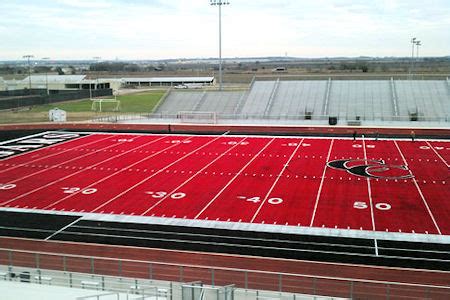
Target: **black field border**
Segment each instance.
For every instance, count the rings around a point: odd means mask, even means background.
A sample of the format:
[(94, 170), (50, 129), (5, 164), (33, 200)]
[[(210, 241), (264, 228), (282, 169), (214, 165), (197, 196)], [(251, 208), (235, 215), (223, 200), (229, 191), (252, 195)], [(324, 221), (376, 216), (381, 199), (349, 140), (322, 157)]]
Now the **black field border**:
[(425, 242), (377, 239), (378, 245), (378, 255), (375, 254), (374, 239), (363, 238), (278, 232), (270, 232), (236, 229), (233, 223), (223, 222), (231, 228), (221, 228), (152, 223), (152, 218), (147, 218), (147, 222), (136, 222), (132, 217), (125, 221), (126, 216), (110, 216), (109, 220), (102, 220), (91, 215), (25, 212), (1, 210), (0, 215), (0, 235), (12, 237), (111, 245), (215, 253), (328, 262), (433, 270), (450, 271), (450, 244)]

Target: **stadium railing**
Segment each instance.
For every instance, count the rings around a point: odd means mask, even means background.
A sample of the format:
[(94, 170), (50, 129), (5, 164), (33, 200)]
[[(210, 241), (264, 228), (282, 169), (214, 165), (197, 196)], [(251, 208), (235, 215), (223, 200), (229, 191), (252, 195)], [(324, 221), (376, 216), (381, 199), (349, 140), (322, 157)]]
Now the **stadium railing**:
[[(309, 116), (303, 115), (288, 115), (268, 116), (241, 114), (226, 114), (214, 113), (214, 123), (221, 123), (220, 120), (233, 120), (237, 122), (244, 120), (247, 121), (290, 121), (293, 123), (305, 123), (312, 124), (314, 121), (327, 122), (330, 117), (336, 117), (338, 122), (342, 125), (356, 126), (363, 125), (368, 122), (371, 124), (378, 122), (380, 126), (385, 122), (391, 122), (395, 123), (400, 122), (406, 122), (412, 125), (417, 124), (425, 124), (430, 122), (441, 123), (446, 123), (450, 122), (450, 116), (441, 117), (423, 116), (419, 116), (417, 122), (411, 120), (411, 116), (381, 116), (378, 118), (367, 118), (363, 116), (355, 116), (351, 115), (345, 116), (313, 115)], [(124, 122), (136, 120), (160, 120), (165, 119), (175, 121), (186, 122), (186, 118), (182, 118), (182, 115), (178, 114), (162, 113), (150, 113), (140, 114), (131, 113), (127, 114), (118, 114), (94, 118), (90, 121), (99, 122), (106, 122), (111, 123)], [(196, 119), (194, 113), (188, 120), (193, 123), (205, 123), (204, 113), (198, 111), (199, 115), (198, 119)]]
[[(226, 286), (231, 284), (238, 288), (246, 290), (257, 290), (337, 297), (364, 298), (396, 298), (423, 299), (427, 298), (446, 299), (450, 296), (450, 287), (414, 283), (416, 284), (407, 283), (322, 276), (315, 276), (303, 274), (284, 273), (221, 267), (213, 267), (139, 260), (100, 257), (38, 252), (0, 248), (0, 275), (5, 280), (11, 280), (13, 272), (22, 268), (31, 268), (35, 270), (31, 279), (44, 283), (44, 275), (48, 279), (49, 274), (43, 274), (41, 270), (51, 270), (71, 274), (65, 280), (73, 285), (75, 276), (80, 273), (88, 273), (91, 279), (77, 280), (77, 284), (82, 286), (82, 281), (91, 288), (104, 289), (108, 276), (115, 276), (123, 278), (138, 278), (135, 280), (154, 280), (174, 282), (194, 282), (198, 281), (211, 286)], [(148, 286), (150, 284), (146, 281), (143, 283)], [(30, 273), (27, 277), (30, 281)], [(129, 290), (131, 285), (127, 284)]]

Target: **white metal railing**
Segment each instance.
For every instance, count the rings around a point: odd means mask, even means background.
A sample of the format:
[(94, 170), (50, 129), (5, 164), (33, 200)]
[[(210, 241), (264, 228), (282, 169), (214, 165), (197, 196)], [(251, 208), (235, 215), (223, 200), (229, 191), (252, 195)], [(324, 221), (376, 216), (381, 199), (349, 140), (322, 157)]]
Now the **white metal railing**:
[[(269, 115), (265, 116), (246, 114), (223, 114), (217, 113), (218, 124), (221, 119), (226, 120), (235, 120), (237, 123), (240, 120), (258, 120), (262, 121), (279, 120), (306, 121), (310, 122), (315, 120), (319, 120), (325, 121), (329, 119), (330, 115), (311, 115), (311, 119), (307, 119), (305, 114), (293, 115), (281, 115), (275, 116)], [(157, 113), (137, 114), (130, 113), (130, 114), (113, 115), (109, 116), (91, 119), (92, 122), (101, 122), (112, 123), (132, 121), (138, 121), (138, 120), (151, 122), (151, 120), (166, 120), (175, 122), (179, 118), (178, 114)], [(365, 116), (361, 116), (360, 121), (386, 122), (411, 122), (411, 116), (407, 115), (399, 116), (381, 116), (372, 118)], [(450, 115), (446, 115), (441, 117), (422, 116), (422, 114), (417, 122), (434, 122), (445, 123), (450, 122)], [(355, 120), (354, 115), (339, 115), (337, 120), (342, 122), (353, 121)]]
[[(289, 291), (303, 294), (337, 296), (342, 297), (375, 297), (370, 289), (366, 290), (365, 286), (376, 287), (382, 296), (394, 291), (398, 293), (412, 289), (416, 290), (417, 299), (433, 294), (444, 298), (450, 296), (450, 287), (416, 283), (408, 283), (314, 275), (220, 267), (212, 267), (186, 264), (166, 263), (151, 261), (64, 254), (19, 250), (0, 248), (0, 258), (5, 266), (0, 268), (0, 277), (5, 280), (20, 279), (24, 269), (28, 270), (28, 281), (34, 280), (42, 284), (49, 283), (54, 284), (61, 282), (71, 287), (81, 287), (118, 292), (123, 291), (137, 291), (132, 286), (148, 287), (167, 290), (170, 295), (174, 293), (173, 282), (184, 282), (188, 280), (201, 280), (211, 286), (224, 286), (232, 283), (237, 287), (245, 289), (282, 291)], [(161, 285), (161, 281), (170, 281)], [(355, 287), (359, 287), (357, 293)]]

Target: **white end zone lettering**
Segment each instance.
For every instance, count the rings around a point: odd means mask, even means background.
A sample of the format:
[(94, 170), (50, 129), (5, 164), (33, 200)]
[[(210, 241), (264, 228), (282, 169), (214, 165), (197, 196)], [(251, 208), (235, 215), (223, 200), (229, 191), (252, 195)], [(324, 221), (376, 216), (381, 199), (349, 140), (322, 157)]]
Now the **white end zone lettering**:
[(45, 132), (13, 140), (2, 142), (0, 144), (0, 160), (31, 151), (64, 142), (73, 139), (88, 135), (88, 133), (77, 133), (55, 132)]

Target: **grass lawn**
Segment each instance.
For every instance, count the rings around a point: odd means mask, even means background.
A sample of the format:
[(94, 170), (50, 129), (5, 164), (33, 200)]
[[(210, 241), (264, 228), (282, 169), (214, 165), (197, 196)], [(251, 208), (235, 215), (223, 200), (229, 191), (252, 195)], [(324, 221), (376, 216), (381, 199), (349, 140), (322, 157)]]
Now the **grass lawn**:
[[(144, 113), (151, 112), (166, 91), (158, 90), (154, 91), (123, 95), (117, 97), (117, 100), (120, 100), (120, 105), (121, 107), (120, 112), (129, 113)], [(88, 99), (73, 101), (66, 102), (62, 102), (51, 104), (35, 106), (31, 109), (31, 112), (47, 112), (51, 109), (57, 107), (68, 112), (91, 112), (92, 101)], [(115, 103), (103, 103), (102, 107), (114, 107)]]
[[(113, 103), (103, 103), (102, 107), (111, 109), (105, 109), (102, 113), (91, 111), (92, 101), (87, 99), (64, 102), (61, 102), (50, 104), (34, 106), (31, 109), (17, 112), (0, 112), (0, 123), (15, 123), (38, 122), (44, 122), (48, 121), (48, 111), (53, 108), (57, 107), (66, 111), (68, 121), (76, 121), (89, 120), (93, 118), (107, 115), (116, 114), (111, 110), (117, 104)], [(121, 110), (117, 113), (147, 113), (152, 112), (155, 106), (164, 94), (166, 91), (160, 90), (159, 90), (123, 95), (117, 97), (117, 100), (120, 100)]]

